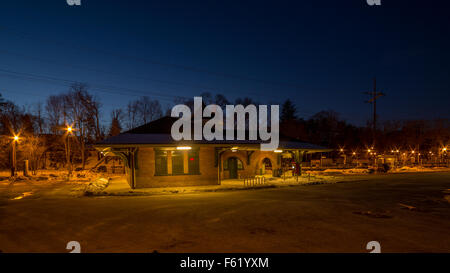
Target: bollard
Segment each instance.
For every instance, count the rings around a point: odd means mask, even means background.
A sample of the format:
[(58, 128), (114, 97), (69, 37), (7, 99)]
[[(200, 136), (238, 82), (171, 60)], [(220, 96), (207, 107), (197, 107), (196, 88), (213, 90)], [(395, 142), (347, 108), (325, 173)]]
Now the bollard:
[(28, 176), (29, 162), (28, 160), (24, 160), (24, 165), (23, 174), (26, 178)]

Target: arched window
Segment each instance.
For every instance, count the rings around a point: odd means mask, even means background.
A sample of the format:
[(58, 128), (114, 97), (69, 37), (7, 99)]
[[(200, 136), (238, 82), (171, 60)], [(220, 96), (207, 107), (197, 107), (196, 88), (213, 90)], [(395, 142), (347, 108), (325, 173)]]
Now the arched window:
[(262, 162), (263, 165), (264, 163), (265, 170), (272, 170), (272, 166), (271, 162), (269, 158), (264, 158)]

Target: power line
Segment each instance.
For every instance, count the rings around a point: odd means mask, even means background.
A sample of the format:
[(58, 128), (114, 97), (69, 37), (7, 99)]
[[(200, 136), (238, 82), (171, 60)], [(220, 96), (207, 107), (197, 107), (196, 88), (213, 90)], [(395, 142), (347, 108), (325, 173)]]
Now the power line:
[[(178, 96), (168, 95), (163, 93), (159, 93), (144, 91), (136, 89), (133, 89), (108, 85), (102, 85), (90, 83), (85, 81), (80, 81), (87, 84), (90, 88), (102, 93), (113, 94), (117, 95), (130, 96), (134, 96), (138, 97), (142, 96), (149, 95), (156, 97), (161, 100), (169, 102), (174, 103), (174, 99), (178, 98), (184, 100), (188, 100), (192, 98), (184, 96)], [(67, 79), (52, 77), (30, 73), (20, 72), (0, 68), (0, 72), (4, 72), (0, 76), (8, 77), (18, 79), (22, 79), (27, 81), (44, 82), (42, 83), (55, 84), (69, 87), (73, 84), (81, 82)], [(309, 110), (298, 110), (297, 112), (306, 116), (310, 115), (311, 116), (318, 113)], [(345, 115), (340, 114), (340, 115), (345, 117)], [(111, 90), (117, 90), (114, 92)]]
[[(56, 65), (69, 67), (75, 69), (93, 71), (93, 72), (106, 74), (118, 76), (123, 76), (123, 74), (116, 72), (106, 71), (85, 66), (81, 66), (69, 64), (63, 64), (50, 60), (22, 54), (15, 53), (7, 50), (0, 49), (0, 54), (7, 54), (17, 56), (24, 58), (46, 63), (54, 64)], [(136, 75), (131, 75), (126, 77), (128, 77), (156, 82), (164, 84), (174, 85), (186, 87), (191, 88), (196, 88), (209, 90), (219, 92), (219, 88), (211, 87), (212, 86), (195, 85), (179, 82), (163, 80), (153, 79), (145, 77), (141, 77)], [(231, 93), (242, 94), (242, 92), (245, 92), (250, 95), (261, 95), (254, 93), (249, 93), (248, 91), (236, 91), (238, 92), (227, 91), (227, 93)], [(276, 96), (269, 96), (274, 98)]]
[[(130, 96), (130, 92), (133, 93), (141, 95), (139, 96), (151, 95), (159, 98), (159, 99), (173, 102), (174, 98), (188, 99), (187, 97), (181, 96), (175, 96), (156, 93), (133, 89), (119, 87), (102, 85), (93, 84), (88, 82), (83, 82), (90, 87), (100, 92), (113, 94), (117, 94), (121, 95)], [(53, 84), (57, 84), (69, 87), (73, 84), (80, 82), (76, 81), (59, 78), (57, 78), (28, 73), (18, 72), (4, 69), (0, 69), (0, 72), (8, 73), (1, 76), (5, 76), (24, 79), (30, 81), (38, 81)], [(113, 92), (109, 90), (117, 90), (120, 92)], [(125, 93), (119, 91), (124, 91), (128, 93)]]
[(54, 44), (54, 43), (63, 44), (66, 49), (68, 46), (77, 48), (83, 50), (87, 50), (106, 55), (111, 55), (123, 59), (129, 59), (150, 64), (174, 68), (189, 71), (227, 78), (231, 78), (236, 79), (254, 82), (276, 86), (288, 87), (297, 89), (302, 87), (292, 84), (262, 80), (233, 74), (218, 72), (196, 67), (162, 62), (140, 57), (108, 51), (102, 50), (94, 47), (76, 44), (61, 43), (60, 41), (53, 40), (49, 42), (41, 38), (37, 39), (34, 37), (30, 37), (29, 38), (30, 34), (24, 32), (20, 32), (0, 25), (0, 30), (6, 31), (20, 37), (33, 40), (39, 40), (42, 42)]

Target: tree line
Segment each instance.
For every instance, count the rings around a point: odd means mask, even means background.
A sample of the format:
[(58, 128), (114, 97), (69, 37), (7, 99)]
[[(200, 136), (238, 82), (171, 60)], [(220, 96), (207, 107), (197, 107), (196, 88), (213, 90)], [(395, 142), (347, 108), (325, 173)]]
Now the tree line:
[[(159, 101), (146, 96), (130, 101), (124, 109), (118, 108), (111, 111), (109, 124), (102, 124), (101, 119), (104, 114), (100, 98), (90, 93), (87, 85), (80, 83), (72, 85), (67, 92), (49, 96), (44, 103), (38, 103), (30, 107), (19, 106), (12, 102), (5, 99), (0, 95), (0, 133), (1, 137), (0, 146), (3, 151), (8, 151), (12, 135), (20, 135), (21, 140), (19, 152), (19, 157), (29, 160), (31, 169), (36, 171), (42, 163), (43, 157), (49, 154), (51, 162), (65, 162), (64, 158), (68, 156), (66, 139), (68, 126), (72, 126), (74, 130), (72, 139), (73, 147), (72, 159), (84, 169), (90, 145), (105, 138), (139, 126), (166, 115), (170, 115), (170, 107), (164, 110)], [(393, 149), (428, 151), (448, 145), (450, 141), (450, 122), (448, 118), (429, 120), (386, 121), (376, 125), (378, 129), (375, 134), (369, 121), (366, 126), (356, 126), (340, 118), (339, 114), (331, 110), (321, 111), (306, 119), (298, 116), (297, 107), (291, 100), (287, 99), (281, 106), (280, 121), (280, 134), (298, 140), (337, 149), (344, 149), (348, 151), (364, 150), (370, 147), (381, 152)], [(216, 104), (224, 108), (226, 104), (259, 105), (257, 101), (249, 97), (238, 98), (233, 101), (228, 100), (224, 94), (200, 93), (205, 104)], [(0, 168), (9, 168), (9, 153), (2, 152), (0, 156)], [(188, 104), (193, 102), (189, 99), (175, 98), (173, 104)]]

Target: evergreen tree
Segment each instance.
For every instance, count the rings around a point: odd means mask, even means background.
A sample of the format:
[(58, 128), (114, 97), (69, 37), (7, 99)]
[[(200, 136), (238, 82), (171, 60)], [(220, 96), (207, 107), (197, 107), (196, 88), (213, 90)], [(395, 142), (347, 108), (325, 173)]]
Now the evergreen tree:
[(297, 111), (295, 106), (290, 99), (288, 99), (283, 103), (282, 107), (281, 114), (280, 120), (281, 118), (281, 122), (296, 120), (297, 118), (296, 113)]
[(109, 136), (114, 136), (120, 134), (120, 133), (122, 129), (120, 122), (120, 121), (122, 118), (123, 113), (122, 113), (121, 109), (115, 109), (117, 110), (113, 110), (111, 114), (111, 123), (109, 131)]

